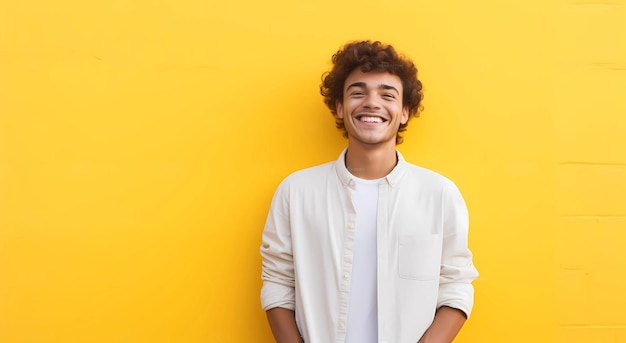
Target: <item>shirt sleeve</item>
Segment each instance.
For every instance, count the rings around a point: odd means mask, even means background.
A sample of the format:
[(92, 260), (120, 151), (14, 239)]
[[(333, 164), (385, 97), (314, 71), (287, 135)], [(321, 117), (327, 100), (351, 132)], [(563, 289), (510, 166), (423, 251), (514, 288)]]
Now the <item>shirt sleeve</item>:
[(263, 259), (262, 266), (262, 275), (263, 285), (261, 291), (261, 303), (264, 310), (268, 310), (277, 307), (295, 310), (295, 282), (289, 213), (289, 186), (287, 181), (283, 181), (275, 193), (272, 201), (262, 237), (262, 244), (260, 250)]
[(458, 188), (450, 181), (445, 185), (443, 197), (443, 238), (442, 257), (437, 308), (446, 306), (462, 310), (469, 319), (474, 301), (474, 289), (471, 283), (479, 274), (472, 261), (472, 254), (468, 247), (468, 239), (469, 219), (466, 205)]

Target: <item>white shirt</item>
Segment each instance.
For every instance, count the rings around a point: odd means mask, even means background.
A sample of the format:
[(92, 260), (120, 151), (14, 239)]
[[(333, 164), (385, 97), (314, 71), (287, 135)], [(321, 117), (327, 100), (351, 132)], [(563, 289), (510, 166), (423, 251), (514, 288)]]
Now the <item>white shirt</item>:
[[(434, 172), (409, 164), (398, 151), (398, 163), (379, 187), (377, 217), (378, 343), (416, 343), (432, 322), (436, 309), (444, 305), (461, 310), (469, 317), (473, 304), (473, 287), (470, 283), (479, 275), (472, 263), (472, 255), (467, 246), (468, 230), (468, 214), (463, 198), (455, 185), (448, 179)], [(265, 311), (278, 306), (294, 310), (298, 327), (306, 343), (344, 343), (345, 339), (354, 245), (356, 213), (351, 201), (351, 194), (356, 182), (345, 166), (345, 149), (336, 161), (293, 173), (282, 182), (275, 193), (262, 237), (261, 254), (263, 258), (261, 302)]]
[(378, 189), (380, 183), (385, 183), (384, 179), (372, 180), (365, 180), (354, 177), (355, 185), (352, 200), (356, 213), (356, 219), (353, 262), (350, 283), (350, 296), (348, 304), (348, 310), (346, 334), (346, 343), (374, 343), (378, 342), (377, 325), (378, 316), (377, 301), (377, 225)]

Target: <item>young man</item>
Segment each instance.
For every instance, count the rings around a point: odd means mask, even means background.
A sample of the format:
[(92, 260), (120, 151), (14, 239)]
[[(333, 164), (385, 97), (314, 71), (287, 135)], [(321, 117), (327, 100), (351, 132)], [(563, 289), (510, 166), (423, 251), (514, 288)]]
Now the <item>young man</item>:
[(349, 144), (336, 161), (296, 172), (285, 179), (275, 193), (263, 234), (261, 252), (263, 259), (261, 301), (276, 341), (280, 343), (375, 343), (440, 343), (452, 341), (470, 314), (473, 304), (473, 289), (471, 282), (478, 276), (468, 246), (468, 215), (464, 201), (456, 186), (451, 181), (436, 173), (407, 163), (396, 149), (410, 118), (419, 116), (422, 86), (413, 63), (397, 54), (393, 47), (378, 42), (363, 41), (348, 44), (334, 55), (332, 70), (324, 75), (320, 92)]

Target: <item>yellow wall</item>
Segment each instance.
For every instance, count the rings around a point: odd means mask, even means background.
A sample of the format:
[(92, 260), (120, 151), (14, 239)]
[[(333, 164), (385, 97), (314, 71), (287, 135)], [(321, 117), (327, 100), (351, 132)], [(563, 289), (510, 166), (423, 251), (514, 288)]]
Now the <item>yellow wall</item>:
[(9, 0), (0, 2), (0, 342), (272, 342), (258, 298), (260, 284), (260, 236), (270, 198), (279, 181), (291, 171), (334, 159), (345, 144), (320, 98), (317, 85), (332, 53), (347, 40), (370, 38), (388, 41), (417, 61), (427, 94), (423, 117), (411, 123), (401, 150), (410, 161), (436, 170), (455, 180), (465, 195), (472, 216), (471, 243), (481, 275), (476, 282), (476, 311), (456, 342), (626, 342), (626, 253), (626, 0), (413, 1), (256, 1), (150, 0), (77, 1)]

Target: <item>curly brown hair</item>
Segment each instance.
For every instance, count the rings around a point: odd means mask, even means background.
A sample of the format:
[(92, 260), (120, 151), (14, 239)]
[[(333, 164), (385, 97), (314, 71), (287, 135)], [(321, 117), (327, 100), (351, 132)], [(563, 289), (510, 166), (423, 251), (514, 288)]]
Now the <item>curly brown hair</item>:
[[(403, 90), (402, 97), (403, 101), (402, 106), (409, 108), (409, 119), (418, 117), (422, 109), (421, 102), (423, 98), (422, 83), (417, 77), (417, 69), (412, 61), (399, 55), (392, 46), (376, 41), (372, 42), (368, 40), (366, 41), (352, 42), (347, 44), (332, 57), (333, 66), (331, 71), (323, 73), (320, 88), (321, 94), (324, 98), (324, 102), (330, 110), (335, 119), (337, 128), (343, 131), (343, 136), (347, 138), (348, 134), (342, 119), (337, 116), (336, 105), (343, 102), (343, 90), (345, 81), (351, 72), (357, 68), (366, 73), (371, 71), (380, 72), (387, 72), (397, 76), (401, 79)], [(400, 133), (406, 130), (409, 121), (400, 125), (396, 138), (396, 144), (400, 144), (403, 140)]]

